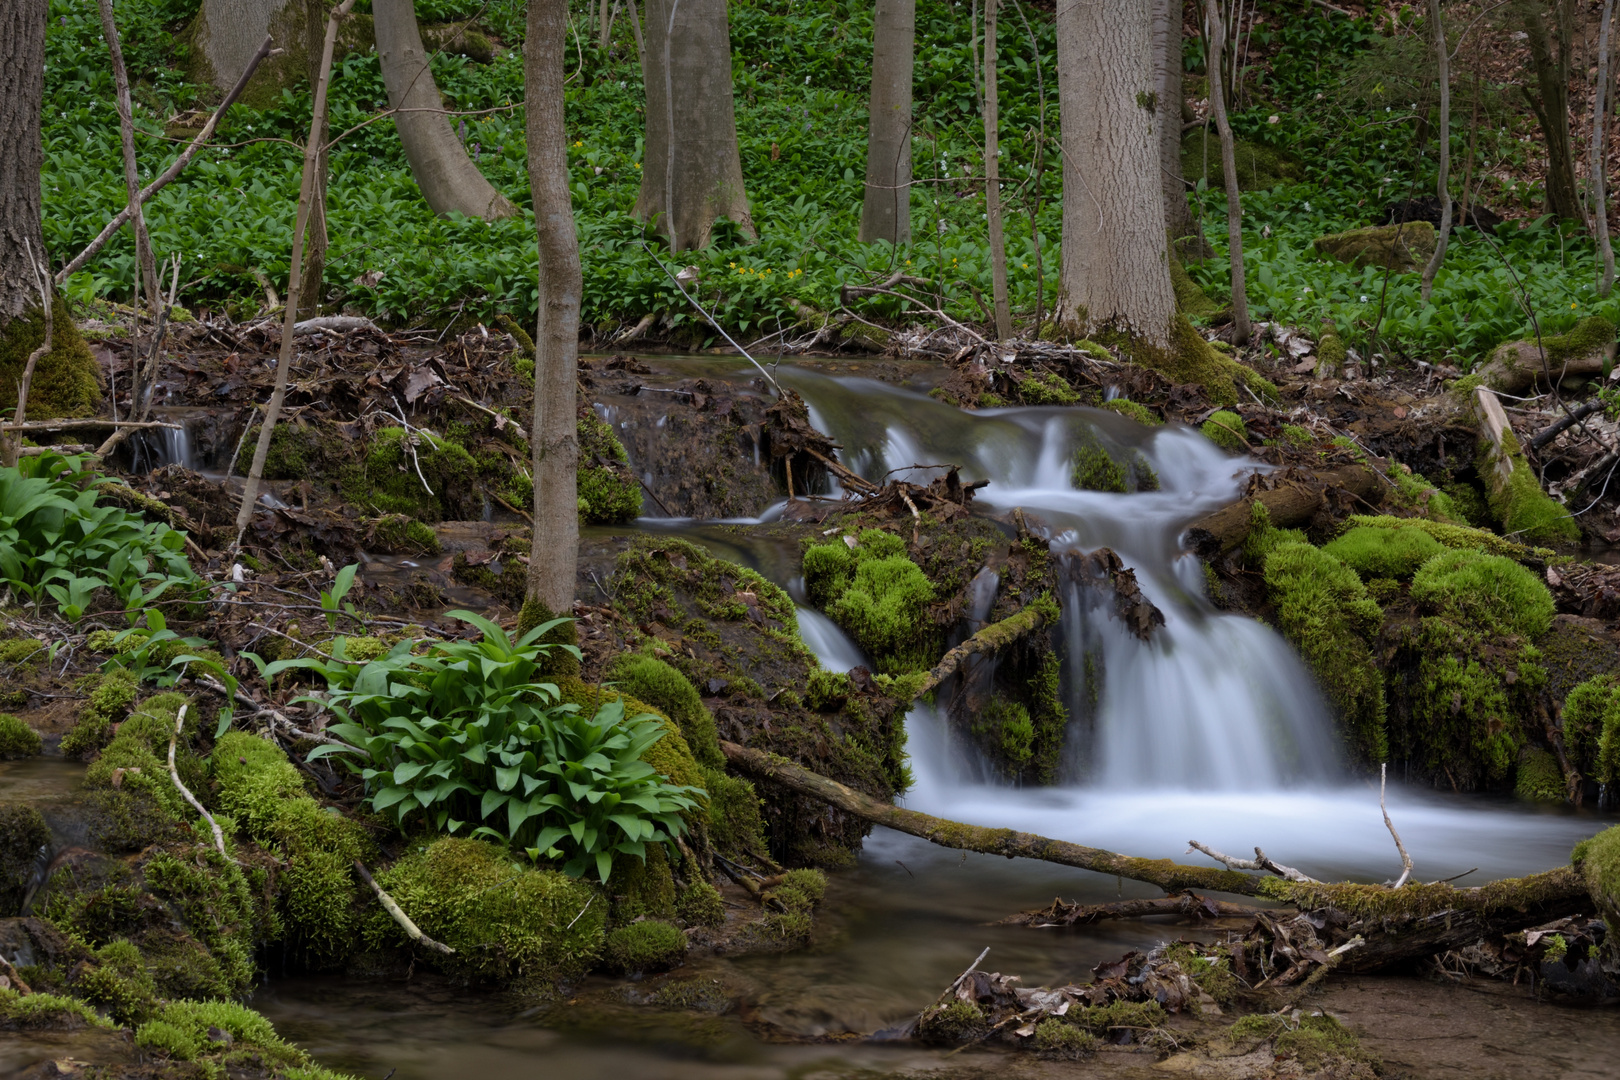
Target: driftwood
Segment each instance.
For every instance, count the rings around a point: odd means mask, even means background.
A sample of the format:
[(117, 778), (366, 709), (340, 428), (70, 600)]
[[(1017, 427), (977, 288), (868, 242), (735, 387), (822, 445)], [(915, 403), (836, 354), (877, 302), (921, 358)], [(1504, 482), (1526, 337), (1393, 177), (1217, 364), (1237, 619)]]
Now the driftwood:
[(1105, 904), (1087, 905), (1055, 899), (1049, 907), (1024, 911), (998, 921), (995, 925), (1011, 925), (1038, 928), (1080, 925), (1106, 920), (1143, 918), (1153, 916), (1175, 915), (1194, 920), (1253, 917), (1259, 909), (1249, 906), (1214, 900), (1189, 890), (1179, 895), (1154, 898), (1141, 898)]
[[(1520, 878), (1495, 881), (1476, 888), (1457, 888), (1447, 883), (1409, 884), (1398, 890), (1379, 885), (1318, 883), (1255, 877), (1235, 870), (1188, 866), (1166, 860), (1145, 859), (1022, 832), (969, 825), (893, 806), (763, 751), (721, 741), (721, 748), (732, 766), (759, 779), (772, 781), (867, 821), (913, 835), (944, 847), (1009, 857), (1028, 857), (1155, 885), (1172, 894), (1192, 889), (1260, 897), (1298, 908), (1313, 928), (1317, 918), (1334, 927), (1326, 944), (1338, 953), (1314, 962), (1333, 961), (1345, 971), (1369, 971), (1594, 909), (1581, 873), (1568, 866)], [(1350, 952), (1350, 939), (1366, 938)], [(1272, 919), (1263, 911), (1256, 919)]]
[(1328, 492), (1340, 489), (1359, 499), (1370, 501), (1380, 485), (1379, 475), (1369, 466), (1353, 465), (1333, 470), (1316, 471), (1289, 469), (1267, 478), (1275, 483), (1267, 489), (1256, 491), (1194, 522), (1186, 531), (1184, 544), (1202, 558), (1212, 558), (1235, 549), (1247, 539), (1252, 523), (1253, 508), (1257, 503), (1265, 507), (1274, 526), (1295, 527), (1308, 523), (1321, 507)]

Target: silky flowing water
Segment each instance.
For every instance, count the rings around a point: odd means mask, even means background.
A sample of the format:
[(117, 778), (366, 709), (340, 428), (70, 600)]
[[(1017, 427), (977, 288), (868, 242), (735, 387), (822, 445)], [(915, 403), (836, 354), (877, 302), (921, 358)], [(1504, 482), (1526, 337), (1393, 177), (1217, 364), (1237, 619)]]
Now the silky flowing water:
[[(870, 479), (915, 465), (958, 464), (966, 480), (989, 479), (975, 503), (997, 514), (1018, 507), (1050, 528), (1055, 556), (1112, 547), (1167, 619), (1148, 644), (1070, 594), (1060, 630), (1069, 652), (1099, 649), (1104, 661), (1094, 741), (1074, 737), (1060, 786), (1016, 788), (991, 783), (930, 708), (915, 708), (906, 722), (915, 784), (902, 801), (915, 809), (980, 825), (1011, 827), (1143, 856), (1186, 859), (1190, 838), (1239, 855), (1255, 847), (1318, 878), (1381, 881), (1395, 877), (1400, 864), (1380, 813), (1376, 785), (1350, 775), (1339, 758), (1327, 709), (1298, 656), (1275, 632), (1253, 620), (1216, 611), (1203, 597), (1201, 566), (1179, 550), (1179, 535), (1189, 521), (1234, 499), (1255, 463), (1227, 456), (1193, 430), (1176, 426), (1149, 428), (1100, 409), (1020, 408), (964, 413), (910, 388), (784, 367), (777, 376), (804, 395), (816, 424), (843, 446), (843, 462)], [(1086, 979), (1092, 965), (1189, 930), (1146, 921), (1040, 931), (986, 925), (1057, 896), (1093, 902), (1156, 894), (1152, 887), (1045, 864), (963, 854), (879, 828), (852, 870), (833, 874), (814, 947), (788, 955), (696, 960), (680, 977), (713, 977), (742, 992), (743, 1010), (701, 1026), (639, 1005), (615, 1014), (584, 988), (581, 1002), (518, 1014), (496, 999), (329, 979), (271, 979), (252, 1003), (326, 1063), (371, 1075), (529, 1077), (542, 1054), (547, 1077), (798, 1077), (824, 1066), (886, 1068), (931, 1057), (931, 1052), (879, 1042), (789, 1047), (755, 1040), (744, 1021), (757, 1019), (802, 1036), (881, 1032), (913, 1015), (988, 945), (987, 968), (1020, 974), (1027, 985)], [(1558, 866), (1575, 843), (1606, 823), (1591, 812), (1534, 809), (1501, 798), (1445, 796), (1396, 784), (1388, 805), (1424, 881), (1463, 875), (1463, 884)], [(638, 529), (677, 533), (782, 584), (803, 604), (793, 547), (699, 521), (642, 519)], [(1088, 430), (1118, 450), (1138, 449), (1161, 479), (1158, 492), (1122, 495), (1076, 491), (1068, 475), (1075, 438)], [(865, 661), (854, 645), (825, 615), (800, 607), (800, 634), (826, 667), (845, 670)], [(969, 608), (982, 619), (994, 595), (993, 574), (975, 580)], [(1064, 681), (1072, 702), (1090, 691), (1071, 662)], [(702, 375), (736, 368), (704, 358)]]

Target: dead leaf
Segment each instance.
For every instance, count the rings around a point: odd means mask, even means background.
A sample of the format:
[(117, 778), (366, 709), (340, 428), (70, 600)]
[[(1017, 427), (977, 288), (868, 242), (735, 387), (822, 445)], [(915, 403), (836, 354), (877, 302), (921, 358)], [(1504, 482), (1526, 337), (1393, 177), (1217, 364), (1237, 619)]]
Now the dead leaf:
[(1400, 419), (1406, 418), (1408, 414), (1408, 410), (1402, 406), (1396, 406), (1392, 411), (1395, 418)]

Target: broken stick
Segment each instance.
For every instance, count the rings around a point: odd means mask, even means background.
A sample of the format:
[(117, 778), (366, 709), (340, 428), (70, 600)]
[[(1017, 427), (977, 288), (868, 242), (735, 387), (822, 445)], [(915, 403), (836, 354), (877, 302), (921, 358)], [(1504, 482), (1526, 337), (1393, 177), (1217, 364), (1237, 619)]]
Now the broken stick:
[(176, 748), (178, 738), (182, 731), (186, 713), (189, 706), (182, 704), (177, 712), (175, 730), (171, 738), (168, 754), (168, 768), (173, 782), (182, 796), (208, 823), (211, 828), (216, 846), (222, 857), (229, 859), (225, 846), (221, 829), (214, 817), (206, 810), (181, 780), (176, 767)]
[(361, 879), (373, 889), (383, 907), (412, 940), (444, 955), (454, 955), (456, 950), (427, 936), (403, 911), (393, 899), (374, 879), (362, 862), (356, 859), (354, 866)]

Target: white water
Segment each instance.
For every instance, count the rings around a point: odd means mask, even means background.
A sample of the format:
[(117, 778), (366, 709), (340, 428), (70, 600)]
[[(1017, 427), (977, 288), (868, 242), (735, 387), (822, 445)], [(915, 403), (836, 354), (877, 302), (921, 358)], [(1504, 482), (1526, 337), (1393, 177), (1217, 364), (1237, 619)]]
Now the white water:
[[(1255, 462), (1230, 458), (1190, 428), (1147, 429), (1110, 413), (1068, 409), (1018, 409), (968, 414), (909, 392), (866, 380), (825, 378), (796, 372), (792, 378), (821, 426), (845, 447), (845, 461), (869, 478), (914, 464), (960, 463), (966, 480), (991, 479), (976, 501), (1001, 510), (1019, 507), (1050, 526), (1054, 553), (1089, 552), (1106, 545), (1118, 553), (1167, 620), (1148, 643), (1142, 643), (1106, 612), (1086, 610), (1073, 589), (1064, 598), (1063, 636), (1070, 651), (1099, 650), (1104, 671), (1089, 779), (1051, 788), (1012, 788), (983, 780), (973, 752), (956, 745), (937, 710), (919, 705), (907, 718), (908, 747), (915, 784), (902, 801), (911, 808), (988, 827), (1009, 827), (1144, 856), (1185, 860), (1191, 838), (1240, 857), (1261, 846), (1273, 857), (1321, 878), (1393, 879), (1401, 866), (1380, 812), (1376, 786), (1349, 777), (1341, 765), (1327, 708), (1303, 664), (1280, 635), (1255, 620), (1217, 612), (1204, 598), (1201, 566), (1180, 551), (1179, 534), (1195, 518), (1234, 499)], [(1594, 817), (1411, 791), (1392, 784), (1388, 804), (1424, 881), (1475, 871), (1463, 884), (1559, 865), (1575, 842), (1603, 826)], [(1076, 491), (1069, 480), (1071, 438), (1081, 424), (1094, 424), (1106, 440), (1142, 451), (1160, 477), (1160, 492), (1123, 495)], [(830, 669), (845, 670), (861, 661), (858, 649), (826, 617), (801, 609), (799, 622), (807, 644)], [(969, 633), (994, 602), (994, 575), (980, 575), (971, 587)], [(1071, 714), (1085, 687), (1070, 685)]]
[(191, 440), (186, 425), (182, 422), (178, 428), (156, 428), (137, 432), (131, 443), (135, 472), (148, 472), (173, 464), (195, 470), (195, 462)]

